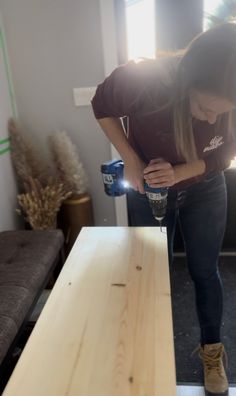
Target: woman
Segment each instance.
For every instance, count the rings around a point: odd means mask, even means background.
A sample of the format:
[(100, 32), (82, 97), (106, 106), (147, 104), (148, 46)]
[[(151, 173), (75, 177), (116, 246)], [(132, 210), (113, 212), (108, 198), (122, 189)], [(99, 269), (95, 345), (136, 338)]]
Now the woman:
[[(194, 283), (196, 298), (196, 306), (200, 328), (200, 356), (203, 362), (205, 391), (207, 395), (228, 395), (228, 383), (222, 360), (224, 350), (220, 332), (222, 320), (222, 287), (218, 267), (218, 258), (225, 229), (226, 215), (226, 191), (223, 170), (229, 166), (231, 160), (236, 154), (235, 132), (232, 128), (230, 120), (236, 105), (236, 25), (229, 23), (217, 27), (201, 34), (192, 41), (186, 50), (181, 53), (138, 63), (131, 62), (118, 68), (98, 87), (92, 103), (95, 116), (105, 133), (121, 155), (125, 165), (125, 178), (133, 188), (128, 194), (128, 203), (132, 225), (143, 226), (157, 225), (144, 194), (144, 180), (152, 187), (169, 187), (167, 212), (164, 223), (167, 227), (169, 255), (171, 260), (176, 219), (179, 218), (184, 241), (190, 275)], [(127, 117), (128, 121), (127, 135), (122, 126), (120, 117)]]

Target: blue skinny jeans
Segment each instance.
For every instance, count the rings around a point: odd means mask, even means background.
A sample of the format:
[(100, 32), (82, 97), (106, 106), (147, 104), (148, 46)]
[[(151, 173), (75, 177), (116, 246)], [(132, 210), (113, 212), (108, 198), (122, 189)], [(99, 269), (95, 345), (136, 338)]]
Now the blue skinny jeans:
[[(220, 333), (222, 320), (223, 304), (223, 297), (222, 284), (218, 268), (218, 260), (225, 230), (227, 205), (227, 198), (225, 180), (223, 172), (215, 172), (209, 174), (201, 181), (190, 186), (183, 190), (179, 190), (169, 189), (168, 197), (167, 212), (162, 224), (167, 227), (169, 261), (172, 262), (173, 250), (173, 244), (176, 222), (178, 218), (185, 247), (188, 268), (192, 280), (194, 284), (196, 308), (201, 332), (201, 345), (219, 342), (221, 338)], [(134, 190), (130, 190), (127, 195), (127, 200), (130, 226), (158, 226), (158, 222), (153, 217), (149, 204), (145, 195), (140, 194)]]

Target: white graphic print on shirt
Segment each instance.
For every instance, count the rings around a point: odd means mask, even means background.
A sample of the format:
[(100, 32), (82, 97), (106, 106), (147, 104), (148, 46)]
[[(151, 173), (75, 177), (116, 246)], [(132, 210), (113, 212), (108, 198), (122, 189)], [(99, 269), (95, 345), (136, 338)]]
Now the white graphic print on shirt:
[(205, 152), (209, 151), (214, 150), (220, 146), (224, 143), (223, 138), (222, 136), (215, 136), (215, 137), (211, 139), (210, 144), (210, 145), (204, 148), (203, 152)]

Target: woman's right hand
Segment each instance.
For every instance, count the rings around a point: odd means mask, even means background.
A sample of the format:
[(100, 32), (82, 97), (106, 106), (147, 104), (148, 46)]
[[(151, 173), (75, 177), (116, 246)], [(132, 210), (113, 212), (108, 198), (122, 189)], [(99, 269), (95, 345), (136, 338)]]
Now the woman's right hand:
[(126, 160), (124, 160), (124, 180), (128, 182), (132, 188), (142, 194), (145, 194), (144, 186), (144, 182), (143, 171), (146, 167), (147, 165), (136, 155), (132, 155)]

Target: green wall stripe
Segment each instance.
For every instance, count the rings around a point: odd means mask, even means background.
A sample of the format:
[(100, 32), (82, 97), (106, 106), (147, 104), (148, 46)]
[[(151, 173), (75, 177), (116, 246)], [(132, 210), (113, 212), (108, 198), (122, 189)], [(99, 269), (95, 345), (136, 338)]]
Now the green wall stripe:
[(4, 61), (4, 64), (7, 78), (9, 90), (10, 100), (11, 101), (12, 113), (15, 119), (17, 117), (17, 113), (15, 101), (14, 96), (13, 86), (10, 73), (10, 69), (8, 59), (7, 52), (5, 44), (5, 40), (3, 32), (1, 28), (0, 29), (0, 44), (2, 48)]
[(10, 139), (11, 138), (6, 138), (1, 140), (0, 141), (0, 145), (7, 143), (9, 143)]
[(0, 155), (6, 154), (5, 153), (10, 151), (10, 146), (9, 146), (4, 149), (0, 150)]

